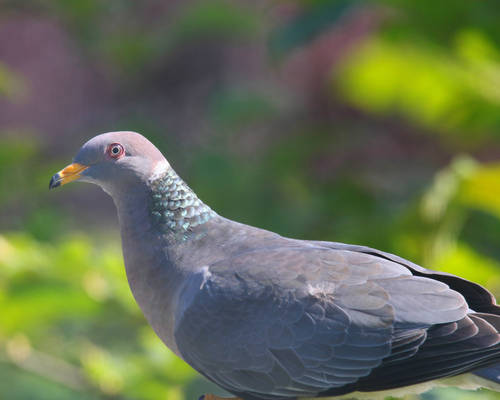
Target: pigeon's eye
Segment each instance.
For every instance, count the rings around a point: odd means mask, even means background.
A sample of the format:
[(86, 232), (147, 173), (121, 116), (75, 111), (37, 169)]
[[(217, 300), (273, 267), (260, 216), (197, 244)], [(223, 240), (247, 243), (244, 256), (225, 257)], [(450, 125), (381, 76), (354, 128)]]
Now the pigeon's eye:
[(123, 156), (124, 153), (124, 149), (122, 145), (118, 143), (113, 143), (108, 146), (107, 152), (109, 156), (115, 159), (117, 159)]

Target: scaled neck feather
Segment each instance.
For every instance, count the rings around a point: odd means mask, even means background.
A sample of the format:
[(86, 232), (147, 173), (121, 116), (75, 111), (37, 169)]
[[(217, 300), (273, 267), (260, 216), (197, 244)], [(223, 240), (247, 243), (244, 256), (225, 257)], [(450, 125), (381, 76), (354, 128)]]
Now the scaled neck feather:
[(216, 213), (203, 203), (181, 178), (180, 178), (172, 168), (168, 168), (163, 175), (156, 176), (150, 181), (151, 195), (149, 210), (151, 216), (154, 224), (159, 228), (161, 232), (166, 234), (173, 233), (180, 233), (185, 234), (191, 231), (192, 229), (205, 223), (217, 215)]

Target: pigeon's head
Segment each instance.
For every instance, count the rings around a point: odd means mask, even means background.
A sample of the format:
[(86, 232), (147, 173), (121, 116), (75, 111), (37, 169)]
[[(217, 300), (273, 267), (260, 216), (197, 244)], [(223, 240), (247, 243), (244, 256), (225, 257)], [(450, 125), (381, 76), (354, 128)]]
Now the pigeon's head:
[(96, 136), (84, 144), (78, 152), (72, 163), (54, 175), (50, 182), (49, 188), (51, 189), (70, 182), (76, 180), (97, 184), (110, 194), (131, 189), (139, 185), (146, 183), (155, 176), (163, 173), (169, 168), (169, 164), (158, 149), (148, 140), (139, 133), (123, 131), (106, 133)]

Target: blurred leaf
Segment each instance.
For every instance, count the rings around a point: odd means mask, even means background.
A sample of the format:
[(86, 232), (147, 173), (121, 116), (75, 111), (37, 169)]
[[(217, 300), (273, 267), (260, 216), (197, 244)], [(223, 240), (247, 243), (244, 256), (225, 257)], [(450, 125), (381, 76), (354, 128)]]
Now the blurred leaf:
[[(30, 337), (29, 352), (52, 354), (49, 358), (59, 357), (70, 360), (75, 369), (82, 368), (98, 394), (104, 398), (126, 392), (132, 398), (156, 399), (159, 392), (183, 397), (178, 385), (184, 384), (195, 376), (195, 372), (163, 345), (146, 323), (133, 300), (126, 281), (121, 253), (118, 247), (102, 246), (81, 235), (66, 238), (53, 244), (38, 241), (26, 235), (0, 236), (0, 307), (2, 311), (0, 318), (0, 350), (5, 343), (11, 343), (13, 357), (27, 347), (13, 344), (21, 342), (15, 338)], [(10, 364), (2, 363), (0, 351), (0, 373), (4, 373)], [(42, 362), (35, 368), (43, 370), (44, 356), (36, 362)]]
[(500, 248), (498, 245), (498, 239), (500, 236), (500, 221), (499, 217), (483, 210), (476, 209), (472, 206), (468, 212), (462, 231), (460, 233), (459, 239), (479, 253), (493, 259), (500, 260)]
[(486, 211), (495, 215), (500, 219), (500, 163), (492, 163), (490, 164), (486, 164), (476, 169), (475, 173), (469, 177), (462, 191), (460, 199), (467, 205), (479, 209)]
[(148, 66), (157, 55), (154, 47), (153, 38), (149, 35), (139, 32), (130, 32), (130, 27), (128, 32), (119, 31), (115, 34), (108, 35), (100, 42), (101, 51), (109, 60), (113, 64), (118, 67), (120, 71), (126, 75), (131, 76), (137, 74), (143, 70), (145, 66)]
[(115, 395), (119, 393), (123, 390), (124, 383), (123, 364), (114, 358), (108, 353), (106, 351), (95, 346), (88, 345), (82, 354), (82, 362), (84, 369), (92, 381), (105, 393), (111, 395)]
[(463, 244), (459, 244), (449, 248), (446, 251), (439, 254), (434, 263), (437, 269), (454, 274), (467, 279), (471, 280), (491, 289), (495, 293), (500, 293), (500, 277), (497, 272), (500, 270), (500, 263), (492, 259), (480, 255), (473, 249)]
[(208, 1), (194, 1), (186, 4), (176, 20), (171, 32), (171, 34), (176, 36), (183, 41), (198, 37), (207, 37), (222, 36), (232, 38), (240, 36), (251, 36), (256, 30), (259, 23), (258, 16), (253, 13), (251, 9), (241, 5), (234, 1), (218, 0)]
[(399, 113), (424, 126), (440, 132), (456, 134), (461, 131), (475, 132), (474, 142), (468, 134), (460, 138), (470, 145), (478, 146), (488, 135), (495, 135), (495, 131), (500, 131), (500, 117), (497, 110), (500, 105), (500, 98), (496, 90), (500, 85), (500, 63), (491, 60), (485, 65), (479, 62), (471, 64), (437, 48), (414, 43), (410, 44), (392, 43), (388, 41), (375, 40), (368, 43), (355, 53), (336, 76), (336, 87), (354, 104), (371, 112), (385, 114)]
[(212, 105), (211, 116), (215, 119), (217, 123), (228, 128), (237, 128), (246, 125), (251, 124), (252, 122), (265, 120), (274, 115), (276, 111), (275, 106), (266, 94), (248, 92), (241, 90), (233, 90), (226, 92), (218, 93), (214, 96)]
[(0, 96), (2, 96), (13, 102), (19, 101), (24, 98), (27, 94), (27, 88), (24, 83), (22, 78), (8, 67), (4, 63), (0, 62)]
[(308, 1), (307, 4), (295, 18), (290, 20), (285, 24), (275, 29), (270, 36), (270, 45), (271, 51), (275, 57), (279, 57), (283, 56), (297, 48), (304, 46), (319, 35), (329, 29), (335, 24), (352, 8), (357, 7), (357, 2), (347, 0), (325, 1)]

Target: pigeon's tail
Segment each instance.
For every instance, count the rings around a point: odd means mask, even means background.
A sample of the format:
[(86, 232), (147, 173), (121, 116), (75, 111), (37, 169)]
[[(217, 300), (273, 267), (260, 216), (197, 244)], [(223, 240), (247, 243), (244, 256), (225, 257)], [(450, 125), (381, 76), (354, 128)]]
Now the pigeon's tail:
[[(495, 384), (500, 385), (500, 363), (488, 367), (473, 371), (472, 373)], [(500, 317), (499, 315), (483, 313), (479, 313), (475, 315), (477, 315), (482, 319), (486, 321), (496, 329), (500, 334)]]
[(474, 371), (473, 373), (478, 376), (487, 380), (495, 383), (500, 385), (500, 364), (497, 364), (486, 368)]

